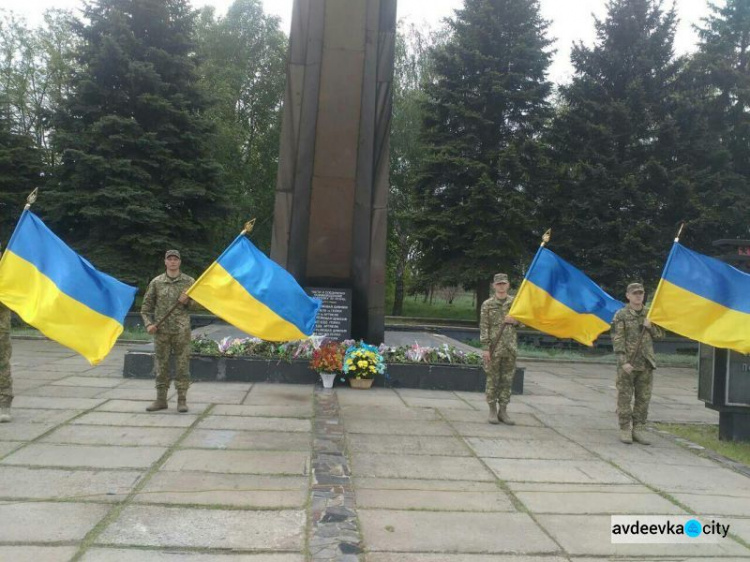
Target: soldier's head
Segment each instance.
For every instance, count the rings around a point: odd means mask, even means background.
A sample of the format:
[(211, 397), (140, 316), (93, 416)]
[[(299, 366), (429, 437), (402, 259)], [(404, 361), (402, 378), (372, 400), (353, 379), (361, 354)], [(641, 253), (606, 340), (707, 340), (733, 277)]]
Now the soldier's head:
[(166, 251), (164, 260), (167, 272), (170, 276), (174, 277), (180, 273), (181, 260), (181, 256), (179, 250), (171, 249)]
[(637, 309), (643, 306), (645, 296), (645, 292), (644, 288), (642, 284), (637, 282), (628, 284), (626, 291), (626, 297), (631, 306)]
[(501, 299), (506, 297), (510, 286), (509, 283), (508, 275), (504, 273), (498, 273), (494, 275), (493, 281), (493, 285), (495, 292), (496, 296)]

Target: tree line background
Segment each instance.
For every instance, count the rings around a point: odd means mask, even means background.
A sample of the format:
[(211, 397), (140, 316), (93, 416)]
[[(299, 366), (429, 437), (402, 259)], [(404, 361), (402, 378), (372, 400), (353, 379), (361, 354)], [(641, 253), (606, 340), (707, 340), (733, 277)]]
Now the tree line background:
[[(459, 286), (476, 292), (476, 307), (489, 295), (489, 281), (495, 271), (508, 271), (518, 285), (545, 229), (553, 227), (551, 248), (617, 297), (633, 279), (655, 286), (679, 222), (688, 221), (683, 242), (697, 250), (712, 254), (711, 241), (721, 238), (748, 238), (750, 191), (750, 0), (725, 0), (699, 26), (699, 44), (691, 56), (674, 55), (676, 7), (659, 0), (609, 0), (605, 18), (590, 20), (597, 30), (594, 45), (575, 44), (570, 58), (575, 73), (570, 83), (554, 85), (547, 78), (554, 45), (536, 0), (467, 0), (441, 30), (400, 25), (395, 59), (389, 212), (388, 276), (393, 314), (401, 314), (405, 294)], [(253, 239), (264, 250), (269, 249), (288, 43), (276, 17), (264, 14), (259, 0), (237, 0), (222, 18), (209, 7), (195, 12), (186, 0), (93, 0), (78, 19), (63, 11), (48, 11), (43, 24), (33, 29), (9, 12), (0, 13), (0, 241), (6, 243), (28, 192), (39, 185), (44, 192), (35, 208), (54, 231), (104, 271), (141, 286), (162, 267), (163, 250), (172, 246), (186, 250), (185, 266), (198, 272), (215, 258), (251, 215), (259, 217)]]

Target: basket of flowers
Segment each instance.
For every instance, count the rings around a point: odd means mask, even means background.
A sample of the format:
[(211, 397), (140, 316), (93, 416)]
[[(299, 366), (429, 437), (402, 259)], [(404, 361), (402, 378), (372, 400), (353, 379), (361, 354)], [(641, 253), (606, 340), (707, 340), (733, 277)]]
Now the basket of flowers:
[(343, 368), (344, 374), (348, 377), (351, 388), (370, 388), (372, 385), (377, 374), (383, 374), (385, 370), (385, 363), (383, 357), (378, 351), (377, 347), (361, 342), (351, 346), (346, 350), (343, 363)]
[(324, 388), (332, 388), (336, 376), (343, 372), (344, 348), (339, 342), (330, 341), (314, 349), (309, 364), (310, 368), (319, 373), (323, 383)]

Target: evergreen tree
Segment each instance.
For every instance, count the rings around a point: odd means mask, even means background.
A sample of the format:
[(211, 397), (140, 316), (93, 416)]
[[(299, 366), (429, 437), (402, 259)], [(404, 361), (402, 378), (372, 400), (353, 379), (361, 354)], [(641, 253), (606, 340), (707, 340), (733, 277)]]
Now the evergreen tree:
[(212, 224), (225, 210), (219, 166), (210, 156), (208, 145), (213, 141), (213, 130), (205, 115), (208, 104), (198, 84), (193, 36), (195, 15), (186, 0), (96, 0), (85, 9), (86, 22), (75, 25), (81, 40), (78, 62), (81, 69), (74, 75), (71, 95), (67, 97), (56, 116), (55, 148), (63, 156), (52, 185), (52, 192), (39, 199), (57, 233), (100, 268), (129, 282), (145, 281), (160, 265), (165, 248), (183, 248), (187, 266), (198, 271), (212, 260), (227, 240), (211, 241)]
[(747, 209), (750, 205), (750, 0), (728, 0), (724, 7), (711, 6), (712, 13), (699, 31), (700, 40), (699, 49), (681, 76), (681, 97), (678, 105), (677, 120), (680, 131), (681, 149), (678, 156), (685, 169), (684, 180), (692, 194), (693, 209), (686, 234), (693, 247), (713, 254), (710, 242), (720, 238), (750, 238), (750, 223), (747, 216)]
[(661, 0), (610, 0), (606, 19), (595, 21), (597, 37), (594, 47), (575, 45), (571, 54), (575, 75), (570, 85), (561, 88), (561, 102), (549, 141), (552, 148), (550, 155), (555, 171), (544, 198), (544, 215), (554, 228), (554, 248), (615, 295), (623, 294), (627, 280), (654, 281), (658, 278), (678, 222), (688, 214), (690, 198), (676, 158), (676, 129), (672, 113), (675, 100), (675, 81), (679, 66), (673, 55), (675, 20), (674, 8), (664, 11)]
[(488, 294), (492, 273), (516, 270), (536, 241), (531, 233), (534, 204), (531, 194), (537, 165), (538, 137), (551, 111), (547, 100), (551, 88), (546, 76), (551, 56), (546, 31), (549, 24), (541, 18), (538, 0), (467, 0), (450, 24), (452, 35), (448, 42), (435, 53), (435, 79), (427, 85), (423, 140), (427, 152), (418, 188), (418, 215), (416, 222), (420, 245), (421, 269), (425, 275), (445, 285), (461, 285), (477, 289), (477, 310)]
[(33, 189), (39, 185), (42, 168), (40, 153), (36, 148), (32, 136), (12, 131), (12, 125), (5, 112), (0, 110), (0, 255), (5, 248), (12, 232), (23, 209), (26, 197)]

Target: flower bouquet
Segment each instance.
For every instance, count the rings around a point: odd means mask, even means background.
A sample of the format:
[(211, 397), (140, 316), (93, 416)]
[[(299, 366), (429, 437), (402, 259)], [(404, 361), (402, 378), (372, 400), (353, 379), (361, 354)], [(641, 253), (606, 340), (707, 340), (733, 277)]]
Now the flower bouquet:
[(312, 356), (309, 363), (310, 368), (319, 373), (323, 382), (324, 388), (332, 388), (334, 380), (337, 374), (341, 374), (343, 370), (344, 352), (342, 345), (338, 342), (330, 341), (313, 350)]
[(354, 388), (369, 388), (372, 384), (376, 374), (383, 374), (385, 370), (385, 363), (383, 357), (379, 352), (377, 347), (361, 342), (351, 346), (346, 351), (343, 363), (343, 370), (350, 380), (350, 385)]

